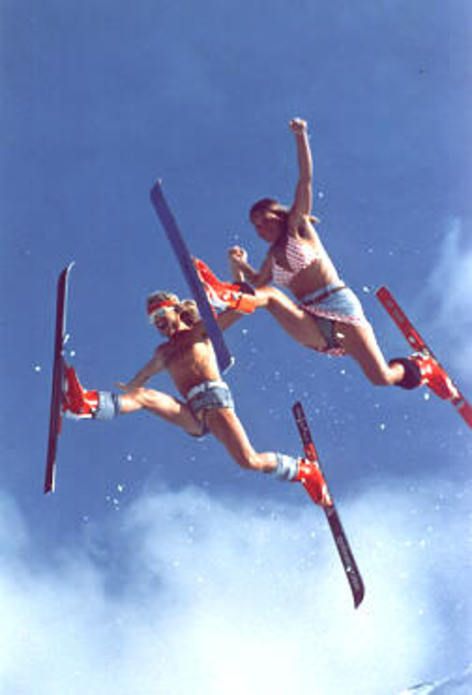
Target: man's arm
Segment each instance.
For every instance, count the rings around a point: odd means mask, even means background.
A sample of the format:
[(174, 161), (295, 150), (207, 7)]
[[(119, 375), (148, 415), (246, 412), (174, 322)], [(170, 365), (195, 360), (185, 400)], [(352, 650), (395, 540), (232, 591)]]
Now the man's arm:
[(121, 386), (124, 390), (129, 391), (142, 386), (155, 374), (165, 369), (165, 365), (162, 347), (159, 347), (156, 351), (154, 355), (143, 368), (139, 370), (135, 376), (130, 381), (125, 384), (121, 384)]

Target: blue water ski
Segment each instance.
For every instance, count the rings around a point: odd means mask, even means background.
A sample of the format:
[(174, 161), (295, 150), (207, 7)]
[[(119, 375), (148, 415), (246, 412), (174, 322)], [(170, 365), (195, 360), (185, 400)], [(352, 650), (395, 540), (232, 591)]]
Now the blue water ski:
[(228, 349), (224, 340), (223, 335), (216, 321), (204, 290), (193, 264), (192, 258), (173, 215), (163, 194), (161, 182), (157, 181), (151, 189), (151, 200), (176, 256), (193, 297), (197, 304), (202, 319), (206, 327), (207, 333), (213, 344), (220, 369), (223, 373), (234, 363), (234, 359)]

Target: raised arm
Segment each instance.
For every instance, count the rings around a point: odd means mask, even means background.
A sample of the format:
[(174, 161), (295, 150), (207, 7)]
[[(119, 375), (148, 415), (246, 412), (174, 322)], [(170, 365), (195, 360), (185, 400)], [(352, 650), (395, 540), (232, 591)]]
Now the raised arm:
[(246, 250), (239, 246), (235, 246), (229, 249), (228, 253), (232, 275), (234, 280), (239, 281), (245, 281), (256, 288), (261, 287), (269, 283), (272, 277), (272, 265), (270, 256), (267, 256), (258, 272), (249, 264)]
[(297, 118), (290, 121), (290, 127), (295, 136), (299, 171), (299, 176), (296, 188), (294, 201), (290, 213), (290, 226), (296, 225), (302, 216), (310, 215), (312, 207), (313, 201), (312, 178), (313, 180), (313, 164), (311, 151), (308, 137), (307, 122), (301, 119)]

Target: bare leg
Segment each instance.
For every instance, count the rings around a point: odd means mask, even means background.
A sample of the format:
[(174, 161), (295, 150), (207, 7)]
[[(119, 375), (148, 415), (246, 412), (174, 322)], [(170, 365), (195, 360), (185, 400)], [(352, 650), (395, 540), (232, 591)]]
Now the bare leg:
[(134, 412), (141, 409), (145, 409), (154, 414), (171, 423), (180, 427), (190, 434), (197, 435), (201, 434), (202, 425), (194, 416), (189, 408), (186, 404), (171, 396), (165, 393), (146, 388), (138, 388), (120, 395), (120, 412), (124, 414)]
[(276, 468), (277, 462), (275, 453), (271, 452), (258, 453), (254, 450), (242, 425), (239, 419), (233, 410), (226, 408), (221, 408), (208, 411), (206, 418), (207, 425), (214, 436), (224, 445), (228, 452), (238, 465), (244, 468), (266, 473), (272, 472)]
[(229, 409), (218, 409), (207, 412), (207, 424), (212, 433), (225, 447), (234, 460), (242, 467), (248, 469), (266, 473), (274, 473), (281, 480), (302, 482), (313, 500), (317, 503), (327, 505), (332, 504), (325, 481), (318, 467), (309, 461), (271, 452), (258, 453), (253, 448), (241, 423), (235, 413)]
[(371, 383), (382, 386), (394, 385), (401, 381), (406, 373), (401, 363), (388, 364), (381, 351), (372, 328), (370, 324), (356, 325), (336, 322), (335, 331), (339, 342), (350, 356), (356, 360)]
[[(350, 356), (358, 362), (368, 379), (375, 385), (393, 385), (402, 381), (406, 371), (401, 363), (388, 364), (382, 354), (371, 326), (367, 323), (362, 325), (343, 323), (336, 323), (335, 330), (340, 344)], [(298, 342), (306, 346), (323, 351), (327, 346), (326, 341), (315, 321), (314, 317), (299, 307), (287, 296), (275, 288), (269, 286), (256, 289), (256, 300), (258, 308), (266, 308), (274, 317), (286, 332)]]
[(298, 342), (305, 346), (319, 350), (324, 350), (327, 346), (326, 341), (312, 316), (295, 304), (291, 299), (274, 287), (266, 286), (257, 289), (255, 299), (258, 308), (266, 308), (287, 333)]

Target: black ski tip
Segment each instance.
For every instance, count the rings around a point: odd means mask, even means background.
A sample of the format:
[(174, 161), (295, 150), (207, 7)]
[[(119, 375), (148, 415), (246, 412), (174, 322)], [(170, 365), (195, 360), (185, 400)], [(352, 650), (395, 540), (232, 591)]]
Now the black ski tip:
[(361, 582), (359, 586), (355, 589), (353, 589), (354, 607), (356, 609), (360, 606), (364, 598), (365, 594), (365, 588), (363, 583), (361, 579)]

